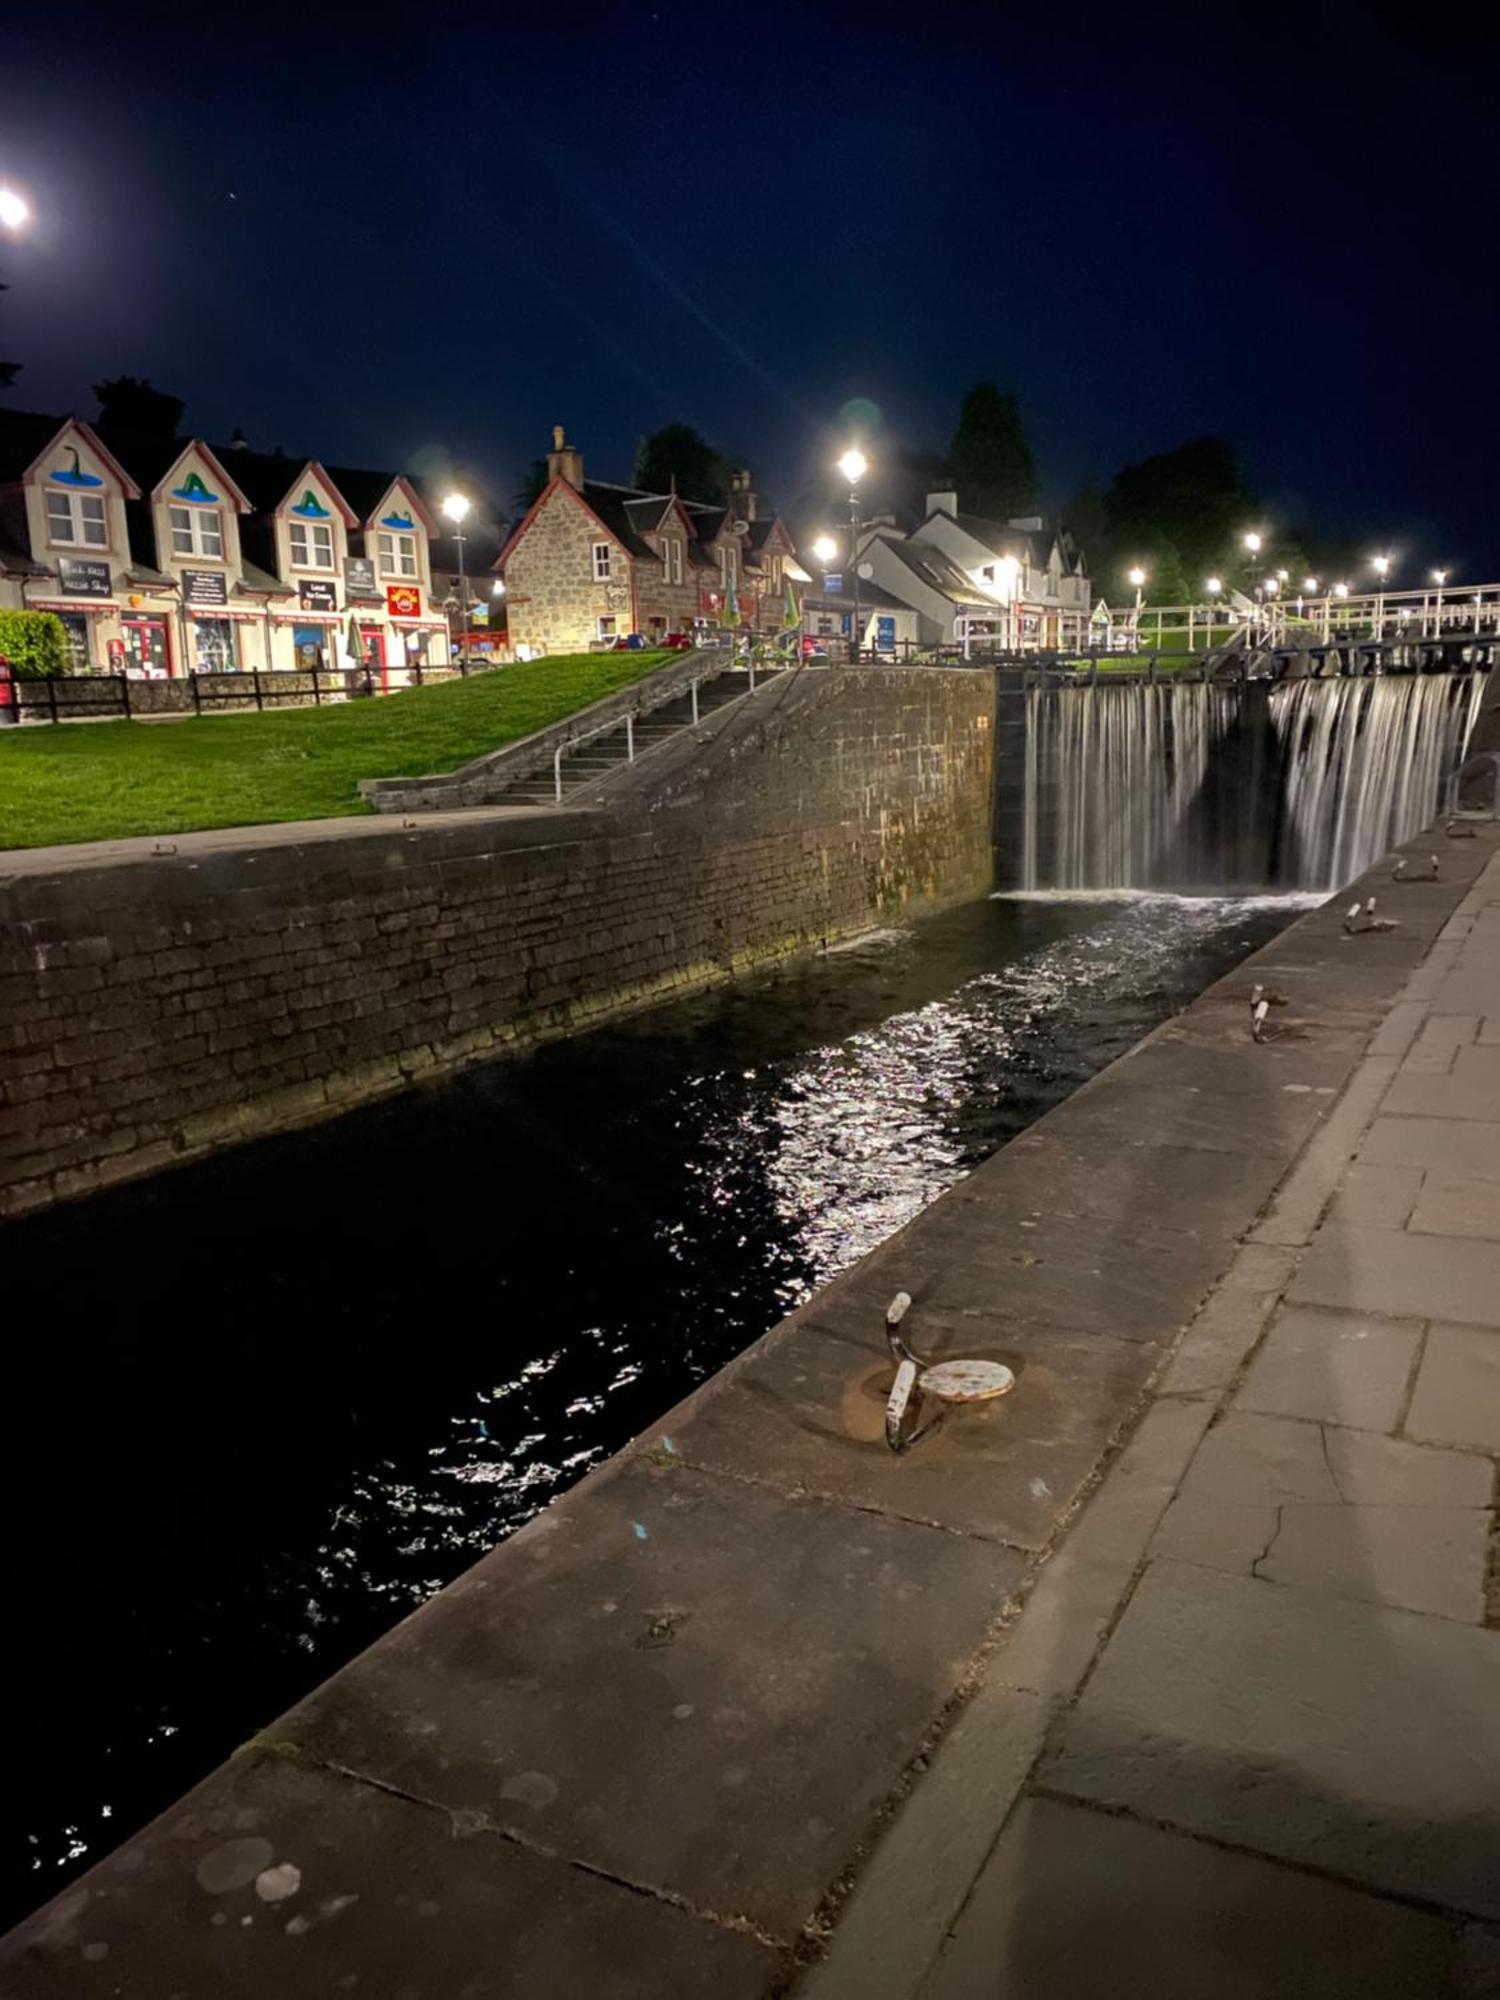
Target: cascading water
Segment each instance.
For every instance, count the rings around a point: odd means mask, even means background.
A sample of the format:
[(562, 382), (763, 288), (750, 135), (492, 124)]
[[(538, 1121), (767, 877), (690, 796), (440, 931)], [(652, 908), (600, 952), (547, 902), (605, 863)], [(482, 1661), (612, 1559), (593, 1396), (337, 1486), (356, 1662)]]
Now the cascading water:
[(1333, 891), (1430, 821), (1443, 807), (1445, 781), (1458, 769), (1484, 694), (1483, 673), (1215, 685), (1195, 681), (1038, 688), (1027, 694), (1025, 796), (1020, 885), (1028, 889), (1245, 889), (1265, 887)]
[(1385, 853), (1427, 824), (1442, 807), (1444, 783), (1458, 769), (1484, 694), (1485, 675), (1472, 673), (1297, 681), (1273, 690), (1270, 710), (1281, 748), (1282, 847), (1298, 886), (1332, 891), (1359, 876)]

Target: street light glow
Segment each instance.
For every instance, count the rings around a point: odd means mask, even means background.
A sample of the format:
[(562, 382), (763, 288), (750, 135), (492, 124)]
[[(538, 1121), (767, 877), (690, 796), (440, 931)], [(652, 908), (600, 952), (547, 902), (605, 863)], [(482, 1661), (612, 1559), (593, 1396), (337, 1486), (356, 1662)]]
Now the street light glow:
[(0, 225), (12, 232), (18, 232), (31, 220), (32, 212), (30, 205), (18, 191), (8, 186), (0, 186)]
[(1263, 587), (1267, 597), (1274, 597), (1279, 593), (1280, 583), (1277, 575), (1265, 579)]
[(843, 454), (838, 462), (839, 469), (851, 487), (855, 486), (868, 469), (868, 463), (863, 453), (856, 448), (852, 447)]
[(1313, 576), (1304, 577), (1303, 588), (1308, 595), (1316, 593), (1319, 587), (1319, 580)]
[(838, 551), (838, 544), (831, 535), (823, 534), (816, 538), (812, 546), (812, 553), (819, 563), (826, 565), (836, 558)]
[(1249, 531), (1243, 535), (1243, 545), (1250, 554), (1258, 554), (1263, 546), (1263, 538), (1259, 532)]
[(1447, 569), (1432, 569), (1431, 574), (1431, 580), (1440, 587), (1445, 583), (1450, 573)]
[(461, 524), (470, 511), (471, 504), (467, 497), (456, 492), (447, 495), (441, 503), (441, 512), (456, 525)]
[(1391, 567), (1391, 558), (1387, 555), (1376, 555), (1371, 560), (1371, 566), (1383, 582), (1388, 575)]
[(1216, 576), (1210, 576), (1205, 583), (1205, 589), (1210, 597), (1218, 596), (1223, 588), (1221, 579)]
[(1333, 584), (1333, 594), (1340, 598), (1347, 598), (1349, 591), (1349, 587), (1346, 582), (1340, 581)]
[(1146, 572), (1140, 566), (1134, 566), (1127, 573), (1127, 580), (1137, 589), (1141, 588), (1147, 580)]
[(504, 580), (497, 577), (492, 584), (491, 595), (495, 598), (502, 598), (506, 593), (506, 586)]

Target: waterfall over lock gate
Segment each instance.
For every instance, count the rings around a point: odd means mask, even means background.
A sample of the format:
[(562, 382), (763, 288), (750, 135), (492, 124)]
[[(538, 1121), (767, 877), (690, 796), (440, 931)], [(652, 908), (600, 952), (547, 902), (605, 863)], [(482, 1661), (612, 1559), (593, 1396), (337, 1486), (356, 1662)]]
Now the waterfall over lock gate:
[(1483, 696), (1485, 676), (1475, 673), (1221, 685), (1175, 682), (1035, 688), (1026, 695), (1025, 792), (1020, 861), (1021, 886), (1030, 889), (1333, 890), (1357, 876), (1443, 809), (1446, 783), (1458, 769)]

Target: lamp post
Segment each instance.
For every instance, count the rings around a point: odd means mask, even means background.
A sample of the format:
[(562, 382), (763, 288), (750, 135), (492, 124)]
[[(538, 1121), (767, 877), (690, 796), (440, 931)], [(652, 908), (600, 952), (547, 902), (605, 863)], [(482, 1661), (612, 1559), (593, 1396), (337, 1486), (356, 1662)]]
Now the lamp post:
[(470, 510), (471, 504), (467, 497), (457, 492), (451, 492), (441, 502), (441, 511), (452, 524), (458, 559), (460, 608), (460, 662), (466, 661), (469, 611), (467, 579), (465, 565), (463, 524)]
[(1148, 575), (1140, 565), (1134, 565), (1126, 572), (1127, 580), (1134, 589), (1134, 607), (1132, 621), (1132, 629), (1137, 645), (1139, 644), (1139, 629), (1143, 600), (1143, 590)]
[(862, 640), (859, 594), (858, 505), (857, 484), (868, 469), (868, 463), (863, 453), (856, 447), (849, 447), (838, 461), (839, 469), (849, 484), (850, 526), (850, 563), (853, 570), (854, 608), (854, 621), (852, 659), (856, 666), (859, 661)]
[[(828, 594), (828, 580), (829, 566), (837, 555), (837, 543), (831, 535), (825, 533), (819, 535), (812, 544), (812, 554), (821, 567), (823, 574), (823, 587), (825, 600)], [(806, 611), (804, 605), (804, 625), (806, 622)]]
[(1258, 531), (1247, 531), (1242, 537), (1242, 542), (1247, 554), (1252, 594), (1254, 588), (1256, 571), (1258, 567), (1258, 560), (1264, 545), (1264, 537)]
[(1435, 586), (1434, 611), (1434, 636), (1440, 636), (1442, 631), (1443, 595), (1443, 587), (1450, 572), (1446, 569), (1437, 568), (1432, 570), (1431, 577)]

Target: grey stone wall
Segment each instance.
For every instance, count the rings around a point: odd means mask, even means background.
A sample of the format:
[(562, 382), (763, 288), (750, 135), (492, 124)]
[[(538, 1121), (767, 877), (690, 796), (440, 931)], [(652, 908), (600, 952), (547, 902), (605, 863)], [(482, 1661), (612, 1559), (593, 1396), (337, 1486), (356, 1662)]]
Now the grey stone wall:
[(325, 1116), (435, 1071), (512, 1050), (695, 987), (918, 905), (982, 892), (990, 883), (991, 681), (986, 674), (922, 670), (809, 673), (786, 678), (752, 714), (739, 704), (641, 769), (637, 787), (611, 812), (489, 816), (405, 829), (380, 820), (179, 839), (168, 857), (137, 841), (127, 859), (0, 857), (0, 1213), (41, 1206), (235, 1141)]

